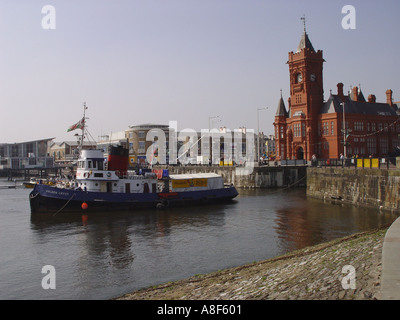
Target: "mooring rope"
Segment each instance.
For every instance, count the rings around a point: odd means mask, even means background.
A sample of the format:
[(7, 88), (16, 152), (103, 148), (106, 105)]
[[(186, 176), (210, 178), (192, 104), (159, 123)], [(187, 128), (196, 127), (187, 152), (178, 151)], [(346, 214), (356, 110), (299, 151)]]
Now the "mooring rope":
[(61, 208), (55, 213), (52, 215), (54, 216), (63, 210), (68, 204), (76, 194), (74, 193), (68, 201), (64, 204), (62, 208)]
[(301, 178), (292, 184), (287, 186), (287, 187), (279, 189), (279, 190), (272, 192), (268, 192), (268, 194), (272, 194), (281, 192), (294, 186), (306, 178), (306, 176), (305, 176)]

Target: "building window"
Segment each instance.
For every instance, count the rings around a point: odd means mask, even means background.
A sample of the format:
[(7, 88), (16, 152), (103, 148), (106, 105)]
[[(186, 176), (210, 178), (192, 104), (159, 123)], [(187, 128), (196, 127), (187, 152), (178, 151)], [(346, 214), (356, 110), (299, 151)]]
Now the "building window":
[(351, 146), (347, 148), (347, 155), (352, 155), (353, 154), (353, 150)]
[(381, 138), (380, 141), (380, 153), (383, 155), (388, 153), (388, 139), (386, 138)]
[(331, 135), (334, 135), (334, 123), (332, 120), (331, 125)]
[(364, 131), (363, 124), (363, 122), (357, 121), (355, 122), (354, 123), (354, 130), (357, 131)]
[(293, 125), (293, 131), (294, 137), (301, 137), (301, 136), (305, 137), (305, 125), (303, 122), (302, 124), (298, 123)]
[(280, 129), (281, 139), (285, 138), (284, 137), (284, 128), (282, 125)]
[(139, 131), (138, 133), (138, 137), (144, 139), (145, 137), (145, 132), (143, 131)]
[(143, 141), (139, 141), (139, 148), (138, 153), (145, 153), (145, 142)]
[(367, 141), (367, 152), (371, 155), (377, 154), (376, 153), (376, 138), (374, 137), (370, 138), (368, 138)]
[[(344, 122), (346, 130), (351, 129), (349, 125), (349, 123), (347, 120)], [(343, 126), (343, 121), (342, 124), (342, 129), (344, 129)]]
[(384, 125), (384, 131), (387, 132), (388, 132), (388, 125), (386, 122)]
[(376, 123), (371, 123), (371, 131), (374, 132), (376, 131)]
[(325, 136), (329, 135), (329, 124), (328, 122), (324, 122), (323, 125), (323, 135)]

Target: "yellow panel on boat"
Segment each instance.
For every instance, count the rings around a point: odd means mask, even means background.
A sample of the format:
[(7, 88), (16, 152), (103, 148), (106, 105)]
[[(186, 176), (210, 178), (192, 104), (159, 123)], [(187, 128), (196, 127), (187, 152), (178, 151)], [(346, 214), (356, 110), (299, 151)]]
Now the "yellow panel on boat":
[(176, 180), (172, 180), (172, 188), (180, 188), (199, 187), (207, 187), (208, 185), (208, 180), (203, 178), (204, 179), (190, 179)]

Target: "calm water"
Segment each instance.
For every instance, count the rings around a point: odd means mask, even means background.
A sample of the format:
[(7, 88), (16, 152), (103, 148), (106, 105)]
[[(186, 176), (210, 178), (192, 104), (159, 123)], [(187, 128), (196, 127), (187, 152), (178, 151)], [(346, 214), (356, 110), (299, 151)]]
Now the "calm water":
[[(195, 208), (143, 211), (132, 213), (98, 214), (65, 216), (61, 214), (43, 219), (31, 218), (28, 199), (29, 189), (18, 188), (14, 189), (0, 189), (0, 299), (107, 299), (144, 287), (272, 257), (297, 249), (357, 232), (374, 228), (392, 222), (397, 216), (390, 213), (381, 213), (376, 210), (339, 205), (305, 198), (305, 190), (275, 191), (266, 190), (250, 191), (239, 190), (241, 194), (234, 203)], [(44, 290), (41, 285), (44, 275), (41, 271), (44, 265), (53, 265), (56, 271), (56, 289)], [(0, 181), (3, 186), (7, 181)]]

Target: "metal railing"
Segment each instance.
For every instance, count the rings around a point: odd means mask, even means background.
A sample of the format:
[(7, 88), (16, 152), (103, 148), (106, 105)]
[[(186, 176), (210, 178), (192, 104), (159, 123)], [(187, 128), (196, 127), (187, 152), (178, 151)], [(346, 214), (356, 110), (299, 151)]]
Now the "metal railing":
[(383, 157), (381, 158), (358, 158), (336, 159), (319, 159), (316, 161), (311, 163), (311, 166), (324, 167), (334, 167), (353, 168), (357, 169), (358, 168), (363, 169), (361, 168), (368, 169), (396, 169), (396, 157)]
[(0, 169), (31, 169), (50, 168), (54, 168), (54, 157), (3, 157), (1, 162)]

